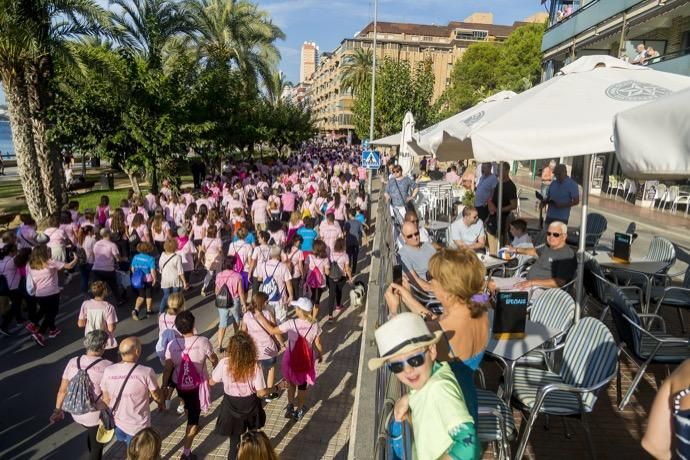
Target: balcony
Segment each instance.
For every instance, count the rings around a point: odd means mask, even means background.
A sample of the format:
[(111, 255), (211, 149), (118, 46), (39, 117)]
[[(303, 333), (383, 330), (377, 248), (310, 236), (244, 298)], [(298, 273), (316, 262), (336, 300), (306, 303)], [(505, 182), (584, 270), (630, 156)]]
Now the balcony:
[(654, 59), (647, 65), (651, 68), (661, 71), (689, 76), (690, 76), (690, 49), (686, 49), (680, 52), (666, 55)]
[(568, 40), (589, 29), (594, 27), (607, 19), (621, 13), (634, 6), (647, 0), (619, 0), (615, 1), (607, 0), (593, 0), (561, 21), (554, 24), (544, 33), (542, 44), (542, 51), (548, 50)]

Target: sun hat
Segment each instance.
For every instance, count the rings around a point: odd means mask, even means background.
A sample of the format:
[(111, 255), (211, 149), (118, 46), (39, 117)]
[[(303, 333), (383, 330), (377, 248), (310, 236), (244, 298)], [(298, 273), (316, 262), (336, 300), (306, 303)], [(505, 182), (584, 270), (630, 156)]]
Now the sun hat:
[(309, 298), (303, 297), (298, 298), (298, 299), (291, 302), (290, 305), (299, 308), (304, 311), (307, 312), (311, 312), (313, 308), (313, 305)]
[(369, 359), (368, 366), (372, 371), (382, 366), (390, 357), (407, 353), (411, 351), (437, 343), (442, 335), (442, 331), (430, 332), (422, 317), (413, 313), (405, 312), (397, 315), (376, 329), (375, 333), (375, 337), (380, 357)]

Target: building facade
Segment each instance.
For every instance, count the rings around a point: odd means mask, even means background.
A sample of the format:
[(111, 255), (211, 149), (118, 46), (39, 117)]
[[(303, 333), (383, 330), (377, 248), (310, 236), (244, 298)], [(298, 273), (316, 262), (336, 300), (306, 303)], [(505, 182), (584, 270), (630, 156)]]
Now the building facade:
[[(464, 21), (453, 21), (443, 26), (385, 22), (378, 22), (376, 54), (377, 59), (389, 58), (398, 61), (407, 61), (413, 69), (419, 63), (430, 59), (435, 77), (433, 95), (433, 101), (439, 98), (450, 83), (450, 78), (454, 63), (460, 58), (468, 46), (474, 43), (484, 41), (503, 41), (517, 27), (526, 23), (517, 21), (512, 25), (493, 25), (491, 13), (475, 13)], [(344, 137), (351, 136), (354, 129), (352, 109), (354, 98), (350, 91), (342, 88), (343, 66), (357, 49), (372, 49), (374, 33), (373, 23), (370, 23), (352, 38), (344, 39), (334, 51), (320, 54), (320, 61), (311, 80), (312, 84), (306, 95), (316, 119), (316, 124), (322, 134)], [(535, 16), (542, 21), (544, 16)]]
[(315, 42), (304, 42), (301, 49), (300, 70), (300, 83), (308, 81), (313, 75), (318, 65), (319, 49)]

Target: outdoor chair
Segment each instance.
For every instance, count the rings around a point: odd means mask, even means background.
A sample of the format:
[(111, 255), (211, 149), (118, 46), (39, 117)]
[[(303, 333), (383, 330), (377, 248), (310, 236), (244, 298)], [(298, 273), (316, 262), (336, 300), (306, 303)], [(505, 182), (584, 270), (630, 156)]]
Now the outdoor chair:
[(622, 192), (622, 196), (625, 197), (627, 183), (627, 179), (619, 178), (617, 188), (615, 192), (615, 196), (617, 197), (619, 192)]
[(685, 205), (685, 214), (688, 214), (688, 208), (690, 204), (690, 192), (679, 190), (671, 206), (671, 212), (676, 213), (679, 205)]
[(664, 184), (660, 183), (657, 187), (655, 194), (655, 196), (651, 204), (652, 209), (653, 208), (657, 206), (657, 200), (658, 202), (658, 206), (661, 207), (661, 204), (665, 199), (667, 192), (667, 186)]
[(584, 317), (570, 331), (564, 342), (556, 348), (563, 348), (563, 360), (558, 373), (547, 370), (526, 366), (519, 366), (515, 369), (512, 401), (523, 413), (526, 418), (515, 458), (520, 460), (524, 455), (532, 427), (540, 414), (559, 416), (579, 416), (584, 428), (592, 457), (595, 458), (587, 417), (593, 411), (600, 390), (606, 386), (616, 375), (618, 348), (611, 333), (605, 325), (595, 318)]
[(498, 445), (499, 459), (510, 459), (510, 442), (516, 438), (517, 432), (512, 411), (508, 404), (494, 392), (481, 388), (477, 388), (478, 411), (477, 432), (478, 437), (481, 443), (495, 443)]
[[(671, 204), (671, 210), (680, 190), (678, 186), (668, 186), (666, 194), (659, 207), (660, 209), (665, 210), (667, 204)], [(663, 203), (663, 208), (662, 206)]]
[[(607, 218), (598, 213), (589, 213), (587, 217), (585, 244), (585, 249), (592, 250), (592, 254), (596, 254), (596, 248), (602, 236), (606, 230), (608, 223)], [(567, 240), (567, 244), (578, 246), (579, 242), (580, 231), (579, 230), (569, 236)]]
[(624, 183), (625, 192), (625, 196), (624, 198), (626, 202), (630, 200), (628, 199), (632, 196), (634, 202), (634, 199), (637, 192), (637, 185), (635, 181), (631, 179), (626, 179)]
[[(572, 296), (563, 290), (554, 288), (545, 291), (535, 299), (529, 310), (529, 316), (530, 320), (544, 325), (551, 329), (555, 329), (561, 331), (556, 337), (542, 348), (553, 348), (564, 338), (574, 321), (576, 304)], [(518, 361), (518, 365), (541, 366), (545, 364), (549, 370), (553, 370), (554, 361), (552, 356), (542, 351), (542, 349), (537, 349), (527, 354)]]
[(606, 196), (610, 196), (612, 192), (616, 192), (618, 188), (618, 179), (617, 177), (613, 175), (609, 175), (608, 178), (608, 183), (606, 191)]
[[(675, 245), (666, 238), (655, 236), (650, 243), (647, 254), (643, 258), (644, 261), (665, 262), (665, 266), (654, 275), (653, 284), (657, 286), (659, 280), (666, 281), (666, 274), (676, 260), (676, 254)], [(615, 284), (620, 285), (637, 285), (646, 290), (648, 278), (637, 272), (622, 267), (608, 270), (608, 275), (612, 278)]]
[[(665, 275), (666, 279), (662, 286), (652, 286), (651, 299), (656, 305), (654, 312), (656, 315), (663, 304), (664, 305), (676, 308), (681, 326), (682, 332), (686, 334), (686, 327), (683, 315), (683, 309), (690, 308), (690, 254), (677, 247), (678, 251), (678, 259), (688, 264), (685, 271)], [(678, 286), (672, 285), (673, 279), (680, 275), (684, 275), (682, 285)]]
[[(620, 411), (625, 408), (650, 363), (673, 364), (679, 364), (690, 356), (690, 340), (686, 338), (675, 337), (666, 333), (666, 326), (662, 317), (652, 313), (640, 314), (619, 290), (614, 295), (610, 303), (611, 310), (615, 327), (621, 342), (620, 348), (630, 361), (637, 366), (638, 370), (630, 386), (618, 405)], [(647, 327), (643, 324), (642, 319), (649, 319)], [(653, 327), (656, 322), (660, 323), (657, 329)], [(619, 374), (618, 378), (619, 386), (622, 379)]]

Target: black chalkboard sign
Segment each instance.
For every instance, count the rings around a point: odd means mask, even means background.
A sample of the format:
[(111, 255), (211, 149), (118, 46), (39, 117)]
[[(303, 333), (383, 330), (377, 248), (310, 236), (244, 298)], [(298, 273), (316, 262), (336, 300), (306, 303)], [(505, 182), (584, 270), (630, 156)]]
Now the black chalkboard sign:
[(496, 304), (493, 322), (492, 332), (495, 338), (500, 339), (510, 339), (523, 338), (525, 334), (525, 329), (527, 313), (527, 309), (529, 293), (525, 291), (498, 291), (496, 298)]
[(626, 233), (622, 233), (616, 232), (614, 236), (613, 258), (616, 262), (629, 263), (630, 259), (631, 246), (632, 242), (633, 235)]

